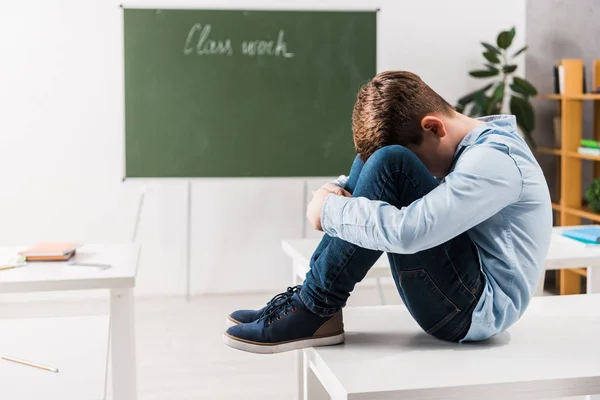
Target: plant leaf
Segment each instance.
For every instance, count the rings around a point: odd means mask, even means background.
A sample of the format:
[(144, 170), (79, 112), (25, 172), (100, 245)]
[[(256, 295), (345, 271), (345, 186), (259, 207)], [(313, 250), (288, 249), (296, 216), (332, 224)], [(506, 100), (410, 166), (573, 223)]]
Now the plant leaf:
[(506, 49), (511, 45), (513, 38), (510, 31), (503, 31), (498, 35), (497, 40), (497, 44), (500, 49)]
[(497, 64), (501, 63), (500, 62), (500, 60), (496, 54), (491, 52), (484, 52), (483, 55), (486, 59), (492, 63)]
[(500, 82), (495, 88), (492, 94), (491, 100), (487, 108), (487, 112), (485, 112), (489, 115), (494, 114), (498, 114), (501, 107), (501, 102), (503, 97), (505, 86), (504, 82)]
[(477, 96), (471, 109), (470, 110), (469, 116), (472, 117), (479, 117), (483, 115), (483, 100), (481, 96)]
[(519, 55), (525, 51), (527, 50), (528, 46), (525, 46), (519, 50), (518, 51), (514, 53), (512, 57), (515, 57)]
[(525, 132), (531, 133), (535, 126), (534, 112), (532, 106), (528, 100), (518, 96), (511, 96), (510, 103), (510, 109), (511, 113), (515, 115), (518, 124)]
[(521, 94), (525, 96), (529, 96), (529, 94), (527, 91), (527, 90), (520, 86), (513, 83), (513, 84), (510, 85), (511, 90), (517, 93)]
[(484, 91), (480, 91), (474, 96), (472, 105), (469, 111), (468, 115), (471, 117), (478, 117), (483, 116), (485, 108), (485, 101), (486, 97)]
[(485, 92), (493, 86), (493, 83), (489, 83), (491, 84), (485, 86), (485, 87), (481, 88), (466, 95), (459, 99), (458, 100), (458, 104), (463, 105), (465, 105), (474, 100), (477, 95), (481, 92)]
[(534, 96), (538, 93), (535, 87), (530, 82), (525, 79), (518, 77), (514, 76), (516, 77), (513, 77), (513, 83), (523, 89), (525, 93), (521, 93), (531, 96)]
[(500, 82), (496, 87), (494, 90), (492, 97), (494, 99), (500, 100), (503, 96), (505, 86), (504, 82)]
[(504, 73), (510, 73), (514, 72), (517, 68), (517, 65), (513, 65), (515, 64), (511, 65), (504, 65), (502, 69)]
[(472, 77), (481, 78), (497, 76), (500, 72), (496, 69), (488, 69), (486, 70), (478, 70), (470, 71), (469, 73)]
[(485, 42), (481, 42), (481, 44), (490, 52), (499, 55), (501, 54), (501, 51), (497, 48), (494, 46), (490, 44)]
[(483, 115), (488, 114), (488, 110), (489, 110), (493, 100), (492, 97), (490, 97), (486, 96), (484, 92), (480, 92), (475, 98), (474, 101), (476, 105), (479, 112), (478, 116), (482, 116)]
[(513, 40), (516, 34), (516, 32), (515, 27), (512, 27), (509, 32), (511, 37), (511, 41)]

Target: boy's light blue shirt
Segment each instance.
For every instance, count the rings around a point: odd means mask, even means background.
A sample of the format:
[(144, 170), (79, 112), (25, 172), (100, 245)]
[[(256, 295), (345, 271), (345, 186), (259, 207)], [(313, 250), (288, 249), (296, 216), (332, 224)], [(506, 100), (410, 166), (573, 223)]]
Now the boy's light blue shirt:
[[(466, 231), (478, 248), (482, 270), (487, 278), (483, 293), (473, 314), (471, 327), (464, 341), (484, 340), (507, 329), (519, 319), (527, 307), (543, 272), (543, 266), (549, 247), (552, 224), (551, 200), (543, 172), (525, 141), (518, 135), (515, 116), (493, 116), (481, 118), (484, 123), (467, 134), (456, 149), (454, 167), (435, 189), (422, 198), (400, 209), (381, 201), (375, 201), (364, 198), (349, 198), (333, 195), (328, 196), (323, 206), (321, 221), (324, 232), (365, 248), (394, 253), (413, 253), (439, 245)], [(337, 183), (344, 187), (346, 178), (341, 176)]]

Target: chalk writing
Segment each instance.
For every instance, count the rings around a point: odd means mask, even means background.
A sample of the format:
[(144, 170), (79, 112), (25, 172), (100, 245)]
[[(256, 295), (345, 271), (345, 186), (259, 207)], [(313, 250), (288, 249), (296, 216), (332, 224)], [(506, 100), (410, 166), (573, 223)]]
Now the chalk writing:
[[(189, 31), (184, 47), (184, 54), (188, 55), (195, 52), (198, 55), (227, 55), (229, 56), (233, 54), (233, 48), (232, 50), (231, 40), (227, 39), (223, 41), (216, 41), (208, 38), (212, 29), (211, 25), (205, 24), (203, 28), (201, 24), (197, 23)], [(195, 40), (196, 32), (199, 32), (198, 39), (195, 46), (191, 45)]]
[[(212, 30), (212, 26), (208, 24), (203, 25), (199, 23), (195, 23), (189, 31), (185, 41), (183, 51), (185, 55), (195, 54), (201, 56), (231, 56), (234, 52), (231, 39), (228, 38), (216, 40), (210, 37)], [(288, 52), (287, 45), (284, 39), (285, 34), (284, 30), (279, 30), (277, 40), (254, 40), (242, 41), (241, 46), (241, 54), (249, 56), (269, 56), (289, 58), (294, 57), (294, 53)]]
[(281, 56), (288, 58), (292, 58), (295, 54), (287, 52), (287, 45), (284, 39), (284, 30), (279, 30), (277, 42), (260, 40), (250, 41), (242, 41), (242, 54), (253, 56), (258, 55)]

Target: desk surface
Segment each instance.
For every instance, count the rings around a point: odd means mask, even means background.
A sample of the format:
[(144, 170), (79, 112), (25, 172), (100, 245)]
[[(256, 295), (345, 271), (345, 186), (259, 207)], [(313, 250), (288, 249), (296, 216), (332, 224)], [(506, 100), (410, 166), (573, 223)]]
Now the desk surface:
[[(600, 266), (600, 245), (594, 246), (587, 246), (560, 235), (561, 230), (575, 228), (573, 227), (554, 227), (550, 248), (545, 265), (546, 270), (575, 268)], [(283, 240), (282, 247), (285, 253), (299, 263), (305, 264), (308, 269), (309, 260), (321, 239), (300, 239), (298, 240)], [(389, 263), (385, 253), (376, 263), (373, 268), (384, 269), (389, 269)]]
[(456, 344), (439, 341), (423, 333), (403, 306), (388, 306), (349, 308), (344, 310), (346, 343), (338, 346), (307, 349), (307, 355), (318, 365), (327, 365), (322, 369), (326, 379), (335, 379), (349, 394), (368, 393), (379, 394), (369, 398), (384, 398), (383, 393), (395, 392), (398, 398), (415, 399), (450, 398), (454, 399), (473, 398), (500, 399), (517, 398), (529, 391), (548, 394), (547, 398), (560, 396), (556, 393), (572, 396), (586, 394), (600, 393), (600, 348), (597, 344), (600, 336), (600, 294), (534, 298), (523, 318), (507, 331), (485, 342)]
[(1, 397), (7, 399), (21, 399), (102, 400), (104, 395), (107, 360), (109, 325), (108, 316), (96, 316), (92, 317), (46, 318), (0, 320), (0, 354), (16, 357), (58, 368), (60, 372), (54, 373), (6, 361), (0, 360)]
[[(46, 291), (121, 288), (134, 288), (139, 254), (139, 245), (91, 245), (84, 245), (78, 249), (76, 254), (70, 261), (90, 263), (97, 263), (110, 264), (112, 268), (104, 269), (93, 267), (69, 265), (69, 262), (29, 262), (26, 266), (0, 271), (0, 293), (12, 293)], [(26, 246), (11, 248), (0, 248), (0, 260), (8, 260)]]

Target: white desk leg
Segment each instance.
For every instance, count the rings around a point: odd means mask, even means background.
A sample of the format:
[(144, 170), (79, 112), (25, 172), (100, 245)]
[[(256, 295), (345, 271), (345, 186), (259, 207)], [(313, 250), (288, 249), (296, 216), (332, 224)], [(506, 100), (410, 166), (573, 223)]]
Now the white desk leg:
[(588, 294), (596, 293), (600, 293), (600, 267), (589, 267), (587, 273), (587, 277), (586, 279), (587, 285), (586, 289)]
[[(310, 362), (306, 353), (302, 350), (299, 351), (303, 361), (303, 367), (302, 371), (303, 377), (303, 398), (300, 400), (317, 400), (334, 399), (320, 383), (316, 375), (310, 366)], [(335, 400), (342, 399), (348, 399), (344, 396), (341, 398), (335, 398)]]
[[(586, 291), (589, 294), (600, 293), (600, 267), (589, 267), (587, 271), (587, 276), (586, 280), (587, 284)], [(600, 394), (596, 395), (589, 395), (584, 398), (587, 400), (600, 400)]]
[(379, 278), (376, 278), (376, 283), (379, 296), (381, 305), (385, 305), (385, 298), (383, 290), (383, 287), (381, 282), (381, 278), (377, 277)]
[(136, 350), (135, 345), (135, 333), (133, 289), (111, 289), (111, 348), (112, 364), (113, 400), (137, 400), (137, 395)]
[[(296, 378), (296, 382), (297, 400), (305, 400), (304, 394), (303, 369), (303, 357), (302, 350), (295, 350), (295, 360)], [(301, 279), (298, 275), (298, 272), (296, 268), (296, 262), (292, 259), (292, 268), (293, 278), (292, 276), (293, 287), (301, 283)]]
[(309, 361), (307, 355), (301, 350), (297, 351), (298, 355), (299, 354), (302, 366), (301, 374), (302, 374), (301, 390), (304, 396), (299, 400), (309, 400), (310, 395), (311, 395), (309, 386), (310, 382), (309, 382), (311, 377), (309, 375), (311, 374)]
[(540, 280), (538, 283), (538, 285), (534, 293), (534, 296), (543, 296), (544, 291), (545, 279), (546, 271), (544, 270), (541, 275)]

